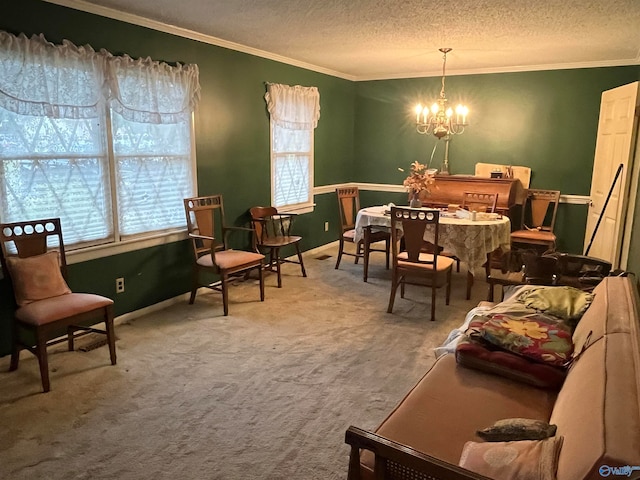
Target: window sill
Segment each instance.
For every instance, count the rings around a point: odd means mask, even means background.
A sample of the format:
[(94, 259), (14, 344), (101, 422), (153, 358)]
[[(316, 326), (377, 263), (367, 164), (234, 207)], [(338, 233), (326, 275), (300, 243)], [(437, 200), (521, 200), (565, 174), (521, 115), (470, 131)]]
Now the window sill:
[(311, 203), (313, 204), (309, 204), (287, 207), (288, 206), (278, 208), (278, 212), (281, 213), (300, 214), (309, 213), (313, 212), (315, 207), (315, 203)]
[(67, 264), (79, 263), (99, 258), (120, 254), (143, 249), (184, 240), (188, 238), (186, 229), (184, 230), (162, 233), (158, 233), (154, 235), (112, 243), (82, 248), (75, 250), (66, 250)]

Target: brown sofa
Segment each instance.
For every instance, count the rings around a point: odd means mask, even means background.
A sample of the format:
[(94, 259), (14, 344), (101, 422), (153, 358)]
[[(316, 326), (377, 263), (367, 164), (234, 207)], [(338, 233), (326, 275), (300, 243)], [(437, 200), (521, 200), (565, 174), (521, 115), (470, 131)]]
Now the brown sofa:
[[(607, 277), (594, 290), (595, 297), (573, 332), (574, 360), (559, 391), (539, 388), (502, 377), (458, 365), (454, 354), (442, 356), (373, 433), (351, 426), (346, 433), (346, 442), (351, 445), (348, 480), (373, 479), (480, 479), (485, 477), (457, 466), (466, 441), (480, 441), (475, 432), (501, 419), (518, 417), (543, 420), (557, 425), (557, 436), (564, 437), (557, 466), (557, 480), (575, 480), (611, 478), (640, 478), (640, 453), (640, 335), (637, 291), (631, 277)], [(607, 467), (628, 467), (616, 471)]]

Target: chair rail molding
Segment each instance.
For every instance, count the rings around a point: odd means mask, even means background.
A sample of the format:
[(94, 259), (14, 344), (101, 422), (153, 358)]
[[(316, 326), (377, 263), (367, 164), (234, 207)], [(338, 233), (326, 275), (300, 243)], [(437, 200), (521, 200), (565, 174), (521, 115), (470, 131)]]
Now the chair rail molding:
[[(357, 187), (361, 190), (372, 191), (378, 191), (394, 193), (401, 193), (406, 192), (406, 188), (403, 185), (389, 184), (352, 182), (346, 182), (346, 183), (318, 186), (314, 187), (313, 193), (316, 195), (331, 193), (335, 193), (335, 189), (339, 187)], [(586, 195), (561, 194), (560, 203), (580, 205), (588, 205), (591, 201), (590, 196)]]

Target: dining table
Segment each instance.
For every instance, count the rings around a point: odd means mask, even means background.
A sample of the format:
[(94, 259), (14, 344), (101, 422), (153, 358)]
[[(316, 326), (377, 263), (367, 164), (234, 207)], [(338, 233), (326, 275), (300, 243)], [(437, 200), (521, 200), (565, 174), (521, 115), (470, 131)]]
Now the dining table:
[[(473, 277), (485, 274), (490, 263), (490, 254), (499, 248), (503, 251), (510, 251), (511, 220), (506, 216), (497, 214), (485, 215), (480, 215), (476, 218), (461, 216), (459, 212), (450, 212), (446, 209), (435, 209), (440, 211), (438, 226), (438, 242), (439, 246), (451, 253), (467, 266), (469, 278), (466, 298), (470, 298), (470, 288), (473, 281)], [(356, 219), (354, 239), (356, 243), (367, 235), (373, 229), (391, 229), (390, 204), (363, 208), (359, 210)], [(431, 225), (425, 231), (424, 240), (433, 243), (435, 230)], [(423, 208), (428, 211), (433, 208)], [(367, 242), (363, 242), (366, 248)]]

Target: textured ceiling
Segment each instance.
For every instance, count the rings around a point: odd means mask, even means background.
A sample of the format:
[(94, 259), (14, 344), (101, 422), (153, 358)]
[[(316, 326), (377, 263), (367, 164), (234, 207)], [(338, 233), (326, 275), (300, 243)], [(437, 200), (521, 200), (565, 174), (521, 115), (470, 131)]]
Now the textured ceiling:
[(152, 0), (47, 0), (55, 3), (161, 29), (216, 44), (355, 80), (441, 75), (442, 57), (437, 48), (450, 46), (454, 50), (447, 56), (447, 74), (479, 73), (640, 64), (640, 0), (457, 0), (450, 3), (421, 0)]

